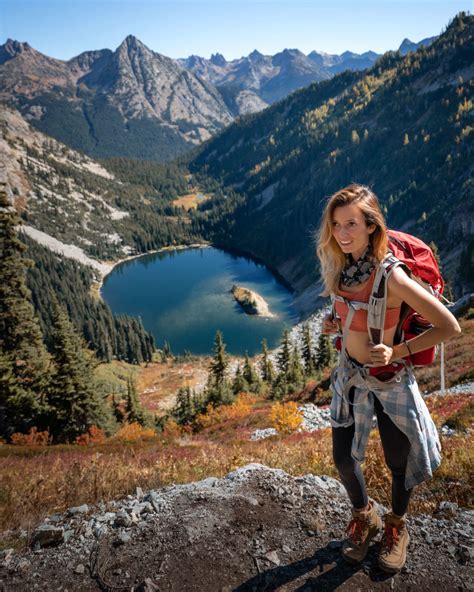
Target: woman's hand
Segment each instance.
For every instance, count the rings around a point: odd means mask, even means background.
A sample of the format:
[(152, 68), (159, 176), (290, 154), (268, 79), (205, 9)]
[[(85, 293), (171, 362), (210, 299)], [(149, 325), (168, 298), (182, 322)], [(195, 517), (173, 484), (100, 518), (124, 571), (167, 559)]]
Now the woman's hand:
[(322, 328), (321, 330), (322, 334), (329, 335), (334, 334), (338, 332), (338, 326), (334, 319), (333, 319), (332, 315), (329, 314), (324, 317), (323, 316), (322, 324)]
[(391, 363), (393, 356), (393, 348), (388, 346), (384, 344), (378, 344), (376, 345), (370, 344), (369, 348), (369, 352), (371, 363), (375, 366), (384, 366)]

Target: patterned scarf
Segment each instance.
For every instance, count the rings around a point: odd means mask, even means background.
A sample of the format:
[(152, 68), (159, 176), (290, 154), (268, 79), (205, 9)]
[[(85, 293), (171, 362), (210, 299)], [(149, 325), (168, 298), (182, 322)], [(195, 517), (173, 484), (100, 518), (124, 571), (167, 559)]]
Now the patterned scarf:
[(341, 275), (341, 284), (348, 287), (356, 286), (367, 281), (377, 264), (377, 259), (371, 254), (369, 245), (362, 256), (355, 262), (350, 254), (346, 256), (346, 263)]

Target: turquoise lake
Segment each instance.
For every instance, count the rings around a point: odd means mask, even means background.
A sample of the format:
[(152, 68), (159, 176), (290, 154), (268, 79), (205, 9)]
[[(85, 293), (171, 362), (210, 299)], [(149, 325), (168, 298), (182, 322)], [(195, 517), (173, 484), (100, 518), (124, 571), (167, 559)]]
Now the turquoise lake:
[[(216, 330), (221, 329), (228, 354), (243, 355), (247, 349), (250, 356), (261, 351), (261, 341), (265, 336), (270, 350), (278, 345), (285, 327), (289, 328), (298, 321), (298, 314), (291, 304), (292, 298), (291, 292), (263, 265), (246, 257), (211, 247), (168, 251), (147, 255), (119, 264), (105, 279), (101, 292), (104, 299), (115, 313), (141, 317), (144, 327), (154, 335), (157, 348), (161, 348), (165, 340), (169, 342), (173, 353), (182, 355), (186, 351), (200, 355), (212, 354)], [(265, 318), (245, 313), (230, 292), (233, 284), (254, 290), (266, 300), (275, 318)]]

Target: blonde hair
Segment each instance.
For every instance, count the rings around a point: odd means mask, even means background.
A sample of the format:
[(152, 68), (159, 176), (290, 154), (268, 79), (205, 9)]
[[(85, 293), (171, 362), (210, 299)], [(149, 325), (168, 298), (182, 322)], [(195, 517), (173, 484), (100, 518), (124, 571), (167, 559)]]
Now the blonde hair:
[(372, 247), (372, 254), (379, 262), (383, 260), (387, 252), (388, 244), (387, 230), (384, 217), (377, 197), (368, 186), (353, 183), (336, 192), (329, 198), (323, 213), (318, 234), (316, 251), (321, 264), (321, 274), (324, 284), (324, 291), (320, 294), (325, 297), (337, 291), (341, 274), (346, 262), (346, 258), (333, 235), (333, 216), (335, 208), (353, 204), (358, 206), (364, 217), (367, 226), (376, 225), (375, 231), (371, 234), (370, 243)]

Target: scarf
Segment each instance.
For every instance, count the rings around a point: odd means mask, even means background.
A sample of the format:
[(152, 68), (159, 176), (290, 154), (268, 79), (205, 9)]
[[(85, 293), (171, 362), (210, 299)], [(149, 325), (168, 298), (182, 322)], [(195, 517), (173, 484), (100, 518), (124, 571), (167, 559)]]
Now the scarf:
[(344, 268), (341, 273), (341, 283), (345, 286), (349, 287), (356, 286), (365, 282), (369, 279), (372, 272), (375, 268), (377, 264), (376, 258), (371, 254), (369, 245), (365, 251), (359, 259), (355, 261), (350, 254), (346, 256), (346, 263)]

